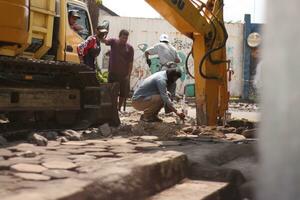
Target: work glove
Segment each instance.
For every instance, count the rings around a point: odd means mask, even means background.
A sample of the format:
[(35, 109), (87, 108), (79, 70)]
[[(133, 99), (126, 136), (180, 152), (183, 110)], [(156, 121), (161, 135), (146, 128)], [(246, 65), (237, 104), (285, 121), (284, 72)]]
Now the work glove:
[(151, 66), (151, 61), (152, 60), (148, 59), (146, 61), (149, 67)]

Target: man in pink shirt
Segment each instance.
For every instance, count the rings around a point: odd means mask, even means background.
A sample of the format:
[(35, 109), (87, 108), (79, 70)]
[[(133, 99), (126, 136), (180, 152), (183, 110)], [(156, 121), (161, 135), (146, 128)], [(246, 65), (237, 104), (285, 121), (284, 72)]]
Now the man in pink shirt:
[(129, 33), (128, 31), (124, 29), (120, 31), (118, 39), (105, 39), (105, 37), (102, 41), (107, 45), (112, 47), (111, 48), (109, 56), (109, 70), (108, 68), (109, 75), (108, 79), (109, 83), (118, 82), (120, 86), (120, 90), (118, 106), (118, 110), (121, 110), (121, 108), (123, 104), (125, 99), (128, 97), (130, 85), (130, 77), (132, 70), (133, 67), (134, 51), (133, 47), (129, 44), (127, 43), (128, 39)]

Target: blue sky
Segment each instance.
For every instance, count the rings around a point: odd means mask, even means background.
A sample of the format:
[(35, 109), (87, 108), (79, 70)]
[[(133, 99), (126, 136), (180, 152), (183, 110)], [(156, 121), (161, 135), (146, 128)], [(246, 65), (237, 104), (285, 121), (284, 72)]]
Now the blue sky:
[[(243, 21), (244, 14), (252, 14), (252, 21), (259, 23), (265, 22), (264, 14), (265, 14), (264, 7), (265, 0), (224, 0), (225, 7), (224, 12), (225, 21), (233, 21), (231, 22)], [(107, 7), (121, 16), (137, 17), (156, 18), (161, 16), (154, 10), (143, 0), (103, 0), (103, 4)]]

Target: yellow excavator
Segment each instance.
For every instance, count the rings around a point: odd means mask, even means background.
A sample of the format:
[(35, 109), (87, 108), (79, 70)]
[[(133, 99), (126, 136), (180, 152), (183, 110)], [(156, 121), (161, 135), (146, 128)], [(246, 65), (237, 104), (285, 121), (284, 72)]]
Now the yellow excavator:
[(145, 0), (149, 4), (157, 11), (171, 24), (179, 31), (193, 40), (192, 54), (194, 59), (194, 63), (196, 99), (197, 125), (216, 125), (218, 122), (226, 120), (226, 112), (228, 109), (229, 94), (227, 85), (232, 73), (230, 66), (230, 61), (226, 59), (226, 43), (228, 36), (224, 23), (223, 16), (223, 0), (208, 0), (204, 1), (198, 0)]
[[(80, 65), (76, 49), (77, 45), (93, 33), (90, 17), (86, 6), (83, 2), (76, 0), (0, 0), (0, 113), (8, 114), (10, 121), (26, 120), (33, 116), (37, 120), (47, 121), (52, 118), (61, 123), (72, 123), (78, 118), (94, 118), (90, 121), (110, 121), (114, 124), (118, 124), (119, 120), (116, 103), (117, 99), (117, 88), (109, 84), (103, 84), (99, 86), (94, 72), (87, 71), (84, 65)], [(228, 72), (231, 73), (225, 50), (226, 41), (228, 37), (223, 19), (223, 0), (209, 0), (205, 2), (198, 0), (146, 0), (153, 8), (182, 33), (194, 41), (191, 53), (194, 59), (195, 74), (197, 121), (198, 125), (216, 125), (219, 119), (224, 119), (228, 106), (229, 95), (227, 87)], [(84, 29), (80, 32), (74, 31), (69, 23), (68, 14), (72, 10), (76, 10), (80, 16), (78, 22)]]
[[(118, 125), (120, 123), (116, 104), (118, 88), (113, 84), (103, 84), (99, 85), (94, 71), (89, 71), (85, 65), (80, 64), (77, 52), (77, 45), (87, 38), (88, 36), (93, 34), (93, 30), (88, 10), (86, 4), (77, 0), (0, 0), (0, 113), (7, 115), (10, 121), (14, 122), (30, 120), (43, 121), (48, 121), (53, 119), (62, 124), (71, 124), (79, 120), (88, 120), (94, 123), (101, 123), (108, 122), (114, 125)], [(74, 30), (70, 23), (70, 11), (76, 11), (78, 25), (82, 27), (80, 31)]]

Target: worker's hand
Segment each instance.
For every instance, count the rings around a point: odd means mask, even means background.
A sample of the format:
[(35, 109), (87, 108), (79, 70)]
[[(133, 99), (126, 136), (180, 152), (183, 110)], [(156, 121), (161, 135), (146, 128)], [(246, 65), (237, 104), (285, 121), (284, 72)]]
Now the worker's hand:
[(168, 91), (167, 90), (167, 94), (170, 99), (172, 96), (172, 94)]
[(83, 57), (79, 57), (80, 61), (80, 64), (84, 64), (84, 60)]
[(176, 113), (178, 117), (182, 120), (186, 119), (185, 118), (185, 114), (181, 112), (180, 113)]
[(149, 67), (151, 66), (151, 61), (152, 60), (148, 59), (146, 61)]

